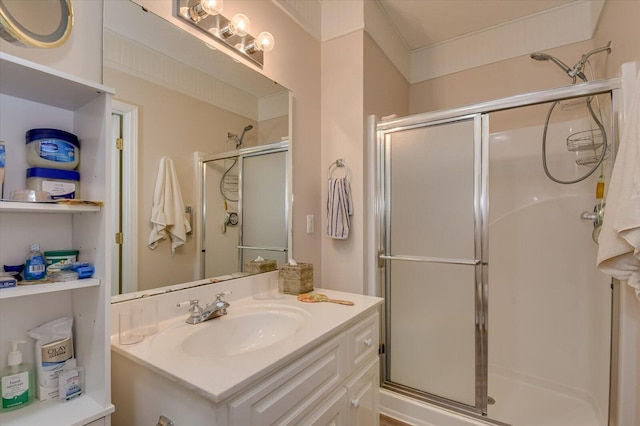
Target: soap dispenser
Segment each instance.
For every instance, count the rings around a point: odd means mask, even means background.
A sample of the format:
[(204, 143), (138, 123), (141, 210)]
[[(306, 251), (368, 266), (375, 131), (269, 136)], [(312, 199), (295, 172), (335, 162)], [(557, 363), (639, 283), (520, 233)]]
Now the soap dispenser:
[(0, 411), (11, 411), (25, 406), (29, 404), (34, 400), (35, 394), (35, 377), (34, 370), (27, 364), (23, 363), (23, 356), (22, 352), (18, 350), (18, 344), (27, 342), (23, 340), (12, 340), (11, 345), (12, 349), (9, 353), (8, 358), (8, 366), (2, 370), (0, 381), (1, 385), (2, 403), (0, 407)]

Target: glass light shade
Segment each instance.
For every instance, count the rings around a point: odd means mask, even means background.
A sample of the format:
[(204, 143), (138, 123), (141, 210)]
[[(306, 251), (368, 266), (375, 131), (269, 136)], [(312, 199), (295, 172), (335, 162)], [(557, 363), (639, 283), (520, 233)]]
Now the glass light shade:
[(209, 15), (215, 15), (219, 14), (222, 10), (223, 6), (223, 0), (200, 0), (200, 4), (203, 10)]
[(270, 52), (274, 47), (275, 43), (275, 39), (271, 33), (265, 31), (260, 33), (255, 40), (255, 49), (261, 51), (266, 52)]
[(250, 20), (246, 15), (242, 14), (237, 14), (232, 17), (229, 26), (230, 33), (240, 36), (246, 36), (250, 31)]

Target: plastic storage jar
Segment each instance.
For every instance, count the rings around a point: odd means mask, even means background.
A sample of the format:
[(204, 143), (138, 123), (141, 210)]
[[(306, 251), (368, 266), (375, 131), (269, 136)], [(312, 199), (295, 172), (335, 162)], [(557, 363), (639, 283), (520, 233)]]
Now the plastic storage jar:
[(76, 250), (55, 250), (53, 251), (45, 251), (44, 254), (45, 262), (47, 266), (58, 263), (69, 264), (77, 261), (77, 257), (80, 251)]
[(29, 168), (26, 172), (27, 188), (39, 191), (45, 191), (50, 193), (52, 199), (58, 199), (63, 198), (70, 199), (79, 198), (80, 188), (80, 174), (76, 171), (41, 168)]
[(80, 154), (80, 144), (78, 138), (73, 134), (65, 131), (54, 129), (32, 129), (26, 132), (27, 156), (27, 160), (28, 164), (34, 167), (41, 167), (66, 170), (73, 170), (78, 166)]

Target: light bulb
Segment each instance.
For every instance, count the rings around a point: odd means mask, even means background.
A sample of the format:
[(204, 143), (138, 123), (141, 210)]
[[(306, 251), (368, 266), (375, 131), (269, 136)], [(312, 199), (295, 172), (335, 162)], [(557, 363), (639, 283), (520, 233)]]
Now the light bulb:
[(189, 16), (194, 22), (198, 22), (204, 18), (211, 15), (215, 15), (219, 14), (222, 10), (223, 6), (223, 0), (200, 0), (199, 2), (189, 9)]
[(255, 49), (259, 51), (270, 52), (274, 47), (275, 43), (275, 39), (271, 33), (265, 31), (260, 33), (255, 40)]
[(250, 55), (260, 51), (266, 52), (270, 52), (274, 48), (275, 42), (273, 35), (268, 32), (261, 32), (253, 41), (244, 48), (244, 53)]
[(234, 35), (240, 36), (244, 36), (248, 34), (250, 30), (250, 23), (249, 19), (246, 15), (240, 14), (235, 14), (232, 18), (227, 25), (220, 29), (218, 36), (224, 39), (226, 39)]
[(242, 14), (237, 14), (232, 17), (230, 24), (231, 30), (233, 34), (240, 36), (246, 36), (250, 31), (250, 20), (246, 15)]

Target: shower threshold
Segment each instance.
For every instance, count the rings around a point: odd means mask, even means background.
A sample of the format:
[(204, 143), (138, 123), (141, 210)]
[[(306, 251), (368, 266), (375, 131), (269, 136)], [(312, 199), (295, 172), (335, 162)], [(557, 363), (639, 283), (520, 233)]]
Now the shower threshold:
[(497, 419), (518, 426), (601, 426), (606, 423), (598, 420), (597, 412), (589, 402), (574, 395), (538, 386), (513, 378), (496, 374), (489, 374), (489, 392), (497, 403), (488, 406), (488, 416), (493, 419)]

